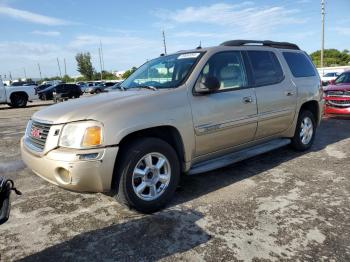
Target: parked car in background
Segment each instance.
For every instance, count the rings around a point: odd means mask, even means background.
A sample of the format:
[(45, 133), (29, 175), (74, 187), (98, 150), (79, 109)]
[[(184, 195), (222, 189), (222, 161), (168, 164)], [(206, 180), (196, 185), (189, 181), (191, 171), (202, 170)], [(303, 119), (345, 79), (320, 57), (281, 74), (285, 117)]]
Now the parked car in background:
[(116, 84), (112, 82), (107, 82), (105, 83), (101, 83), (97, 85), (90, 86), (85, 89), (85, 92), (88, 93), (93, 94), (97, 94), (105, 91), (105, 89), (114, 85)]
[(38, 92), (39, 98), (42, 100), (52, 100), (54, 96), (54, 92), (60, 95), (60, 97), (65, 98), (79, 98), (82, 94), (82, 92), (79, 86), (75, 84), (67, 84), (64, 83), (53, 86), (50, 86), (47, 88)]
[[(54, 184), (73, 191), (90, 192), (113, 192), (119, 202), (146, 213), (157, 211), (170, 201), (178, 185), (182, 173), (192, 175), (206, 172), (288, 145), (299, 151), (309, 150), (312, 145), (323, 114), (323, 92), (319, 76), (309, 56), (296, 45), (283, 42), (244, 40), (233, 40), (214, 47), (194, 49), (158, 57), (145, 63), (120, 85), (124, 91), (107, 93), (55, 105), (36, 112), (28, 123), (25, 134), (21, 141), (22, 159), (37, 175)], [(166, 76), (156, 77), (148, 72), (167, 72)]]
[(334, 80), (332, 80), (328, 86), (324, 88), (325, 108), (325, 114), (334, 115), (350, 115), (350, 71), (345, 71)]
[(325, 85), (329, 84), (329, 82), (336, 79), (340, 74), (337, 72), (329, 72), (327, 73), (322, 76), (321, 75), (321, 80), (324, 86)]
[(37, 86), (37, 84), (33, 81), (14, 81), (16, 82), (12, 82), (10, 86)]
[(105, 89), (106, 92), (110, 92), (119, 90), (123, 90), (123, 87), (121, 87), (122, 82), (117, 82), (119, 83), (113, 83), (115, 84)]
[(43, 84), (41, 85), (40, 85), (35, 88), (37, 92), (41, 91), (51, 86), (51, 84)]
[(33, 100), (37, 99), (36, 90), (35, 91), (35, 86), (4, 86), (1, 80), (0, 81), (0, 104), (7, 104), (12, 107), (24, 107), (26, 106), (28, 101), (30, 102)]

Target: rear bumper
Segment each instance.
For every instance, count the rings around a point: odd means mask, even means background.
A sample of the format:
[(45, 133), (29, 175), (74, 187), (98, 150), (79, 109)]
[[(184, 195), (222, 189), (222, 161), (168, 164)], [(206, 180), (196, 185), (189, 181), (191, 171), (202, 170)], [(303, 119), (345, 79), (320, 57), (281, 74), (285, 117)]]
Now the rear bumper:
[[(51, 183), (69, 190), (83, 192), (103, 192), (110, 191), (115, 161), (118, 150), (118, 147), (105, 148), (90, 150), (78, 150), (56, 149), (49, 152), (43, 156), (39, 156), (31, 152), (24, 144), (22, 137), (21, 144), (21, 153), (24, 163), (37, 175)], [(79, 154), (90, 154), (92, 153), (97, 153), (98, 155), (97, 159), (87, 160), (79, 160)]]

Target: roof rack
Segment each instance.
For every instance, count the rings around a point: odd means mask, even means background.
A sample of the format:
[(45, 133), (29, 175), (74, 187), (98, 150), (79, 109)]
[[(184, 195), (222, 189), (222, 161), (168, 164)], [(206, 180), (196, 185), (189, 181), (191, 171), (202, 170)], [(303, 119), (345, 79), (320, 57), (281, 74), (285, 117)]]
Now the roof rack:
[(231, 41), (227, 41), (220, 44), (222, 46), (241, 46), (249, 44), (259, 44), (263, 46), (267, 46), (275, 48), (279, 48), (290, 49), (300, 50), (300, 49), (296, 44), (285, 42), (277, 42), (269, 40), (260, 41), (258, 40), (229, 40)]

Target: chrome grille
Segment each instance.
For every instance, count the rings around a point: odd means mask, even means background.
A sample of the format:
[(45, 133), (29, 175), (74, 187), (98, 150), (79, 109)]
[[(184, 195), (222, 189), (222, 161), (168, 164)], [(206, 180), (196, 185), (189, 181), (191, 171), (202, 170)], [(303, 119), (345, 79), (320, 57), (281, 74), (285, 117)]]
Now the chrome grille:
[(348, 100), (328, 100), (328, 103), (331, 105), (341, 107), (350, 107), (350, 99)]
[(328, 91), (325, 93), (329, 96), (341, 96), (339, 97), (346, 96), (346, 97), (349, 96), (350, 98), (350, 91)]
[(50, 124), (46, 124), (34, 121), (33, 121), (29, 130), (29, 133), (27, 137), (27, 140), (31, 145), (40, 150), (43, 151), (43, 150), (45, 146), (48, 134), (51, 126)]

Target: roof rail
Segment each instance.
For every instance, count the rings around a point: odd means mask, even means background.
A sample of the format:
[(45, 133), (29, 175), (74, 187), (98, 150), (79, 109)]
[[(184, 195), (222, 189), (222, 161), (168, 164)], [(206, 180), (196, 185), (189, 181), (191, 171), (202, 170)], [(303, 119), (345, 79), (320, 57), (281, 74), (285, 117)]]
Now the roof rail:
[(222, 46), (242, 46), (248, 44), (258, 44), (275, 48), (279, 48), (290, 49), (300, 50), (300, 49), (296, 44), (285, 42), (277, 42), (269, 40), (260, 41), (258, 40), (229, 40), (231, 41), (227, 41), (220, 44)]

